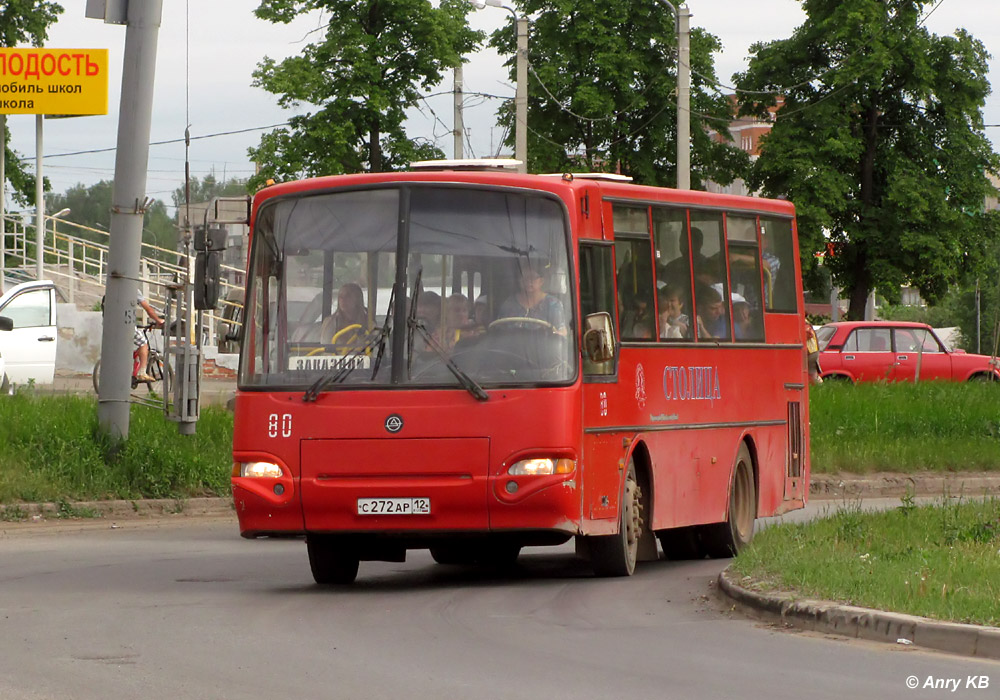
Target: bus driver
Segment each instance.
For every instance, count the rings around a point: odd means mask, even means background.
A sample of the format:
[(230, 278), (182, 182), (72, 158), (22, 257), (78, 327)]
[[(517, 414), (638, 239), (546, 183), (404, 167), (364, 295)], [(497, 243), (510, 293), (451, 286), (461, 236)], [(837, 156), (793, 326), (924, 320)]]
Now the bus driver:
[(523, 266), (520, 271), (519, 290), (502, 303), (499, 312), (499, 318), (531, 318), (544, 321), (551, 325), (555, 333), (562, 335), (567, 333), (565, 312), (559, 300), (545, 292), (545, 276), (530, 266)]

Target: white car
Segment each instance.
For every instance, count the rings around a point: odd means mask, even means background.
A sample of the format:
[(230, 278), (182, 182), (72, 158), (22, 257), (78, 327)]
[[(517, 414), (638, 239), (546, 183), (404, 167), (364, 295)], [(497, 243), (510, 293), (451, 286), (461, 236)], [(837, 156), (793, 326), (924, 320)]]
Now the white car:
[(11, 330), (5, 330), (7, 322), (0, 322), (0, 391), (8, 391), (12, 385), (34, 383), (38, 385), (53, 383), (55, 366), (57, 341), (56, 290), (52, 281), (34, 281), (15, 285), (0, 297), (0, 318), (10, 319)]

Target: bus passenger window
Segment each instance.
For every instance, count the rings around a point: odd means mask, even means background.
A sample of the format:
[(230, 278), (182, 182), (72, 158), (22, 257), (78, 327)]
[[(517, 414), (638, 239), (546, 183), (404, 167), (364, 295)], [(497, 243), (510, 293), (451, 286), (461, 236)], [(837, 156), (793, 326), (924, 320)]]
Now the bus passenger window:
[(687, 212), (683, 209), (671, 209), (656, 207), (652, 212), (656, 266), (656, 282), (658, 299), (659, 323), (658, 338), (669, 340), (693, 339), (693, 332), (690, 320), (693, 307), (691, 292), (690, 248), (687, 226)]
[(690, 235), (695, 295), (695, 313), (697, 317), (697, 335), (699, 340), (729, 340), (731, 336), (728, 309), (728, 296), (722, 214), (692, 211)]
[(622, 340), (654, 340), (656, 331), (654, 292), (650, 243), (648, 239), (640, 240), (618, 240), (614, 243), (618, 268), (617, 275), (620, 333)]
[(763, 267), (765, 290), (765, 302), (767, 311), (793, 313), (797, 312), (797, 300), (795, 292), (795, 272), (794, 247), (790, 220), (760, 217)]
[(735, 216), (727, 214), (726, 223), (729, 246), (729, 267), (734, 337), (735, 341), (763, 341), (763, 307), (761, 289), (760, 255), (758, 251), (756, 218)]

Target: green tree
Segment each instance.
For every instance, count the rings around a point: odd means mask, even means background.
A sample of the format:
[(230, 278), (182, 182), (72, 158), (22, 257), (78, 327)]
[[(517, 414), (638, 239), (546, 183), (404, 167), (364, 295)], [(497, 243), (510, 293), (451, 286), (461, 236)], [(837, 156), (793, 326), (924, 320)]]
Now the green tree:
[(1000, 211), (991, 211), (980, 215), (984, 236), (979, 258), (959, 286), (953, 288), (945, 298), (942, 304), (953, 324), (960, 326), (962, 337), (961, 347), (971, 352), (977, 351), (976, 289), (980, 291), (978, 326), (979, 350), (985, 354), (995, 354), (1000, 348)]
[(318, 31), (321, 37), (304, 48), (301, 54), (277, 62), (266, 56), (255, 71), (253, 84), (279, 96), (278, 103), (285, 108), (306, 104), (315, 108), (311, 113), (291, 117), (289, 126), (263, 135), (259, 147), (249, 149), (250, 158), (258, 163), (261, 171), (249, 181), (253, 190), (270, 178), (284, 180), (316, 175), (396, 169), (414, 158), (440, 157), (440, 150), (407, 138), (403, 125), (406, 109), (416, 104), (422, 90), (441, 82), (444, 70), (456, 66), (483, 38), (467, 27), (466, 15), (472, 6), (465, 0), (441, 0), (435, 8), (429, 0), (262, 0), (255, 13), (259, 18), (286, 24), (303, 13), (322, 11), (328, 23)]
[[(64, 10), (60, 4), (44, 0), (4, 0), (0, 5), (0, 47), (12, 48), (24, 43), (29, 43), (33, 46), (41, 46), (46, 39), (48, 28)], [(25, 205), (34, 200), (35, 176), (26, 171), (18, 153), (6, 145), (10, 143), (10, 131), (5, 129), (5, 133), (1, 135), (5, 150), (5, 177), (11, 182), (14, 199), (21, 204)], [(4, 189), (6, 183), (0, 183), (0, 190)]]
[[(989, 183), (983, 173), (1000, 165), (983, 132), (982, 108), (989, 91), (986, 48), (963, 30), (948, 38), (933, 35), (922, 26), (921, 12), (930, 0), (803, 0), (808, 19), (788, 39), (752, 45), (749, 69), (737, 77), (737, 86), (744, 91), (775, 91), (786, 98), (747, 182), (770, 196), (788, 196), (798, 207), (802, 260), (807, 282), (816, 278), (815, 252), (832, 240), (835, 254), (826, 260), (837, 284), (849, 292), (849, 317), (862, 319), (867, 295), (874, 289), (894, 303), (899, 300), (901, 285), (912, 284), (929, 303), (938, 301), (980, 255), (986, 230), (981, 211)], [(762, 115), (775, 98), (761, 100), (759, 93), (742, 92), (741, 111)]]
[[(673, 14), (656, 0), (621, 2), (613, 0), (517, 0), (518, 12), (532, 18), (529, 43), (528, 171), (557, 172), (584, 168), (591, 171), (620, 172), (647, 184), (676, 185), (677, 112), (676, 107), (677, 32)], [(749, 160), (746, 152), (712, 137), (712, 130), (729, 139), (728, 125), (734, 112), (731, 100), (717, 91), (713, 55), (722, 48), (718, 38), (696, 27), (691, 33), (691, 186), (703, 187), (706, 180), (727, 184), (745, 171)], [(491, 44), (510, 58), (507, 64), (514, 80), (516, 36), (512, 21), (492, 34)], [(513, 146), (514, 105), (511, 101), (501, 109), (501, 121), (508, 127), (507, 144)]]
[[(46, 196), (46, 210), (52, 213), (69, 207), (70, 212), (60, 219), (77, 224), (86, 228), (61, 229), (75, 236), (103, 244), (108, 244), (108, 236), (97, 232), (110, 230), (113, 181), (103, 180), (93, 185), (87, 186), (81, 183), (69, 188), (64, 194), (50, 194)], [(154, 200), (145, 213), (143, 231), (143, 242), (171, 250), (175, 249), (177, 240), (177, 230), (173, 220), (168, 213), (165, 203), (159, 200)], [(88, 231), (89, 227), (98, 231)]]
[[(244, 196), (248, 194), (246, 181), (235, 177), (221, 182), (215, 177), (214, 173), (209, 173), (202, 178), (194, 177), (190, 179), (190, 200), (192, 204), (208, 202), (216, 197), (233, 196)], [(179, 208), (183, 207), (187, 200), (186, 195), (186, 189), (183, 184), (172, 192), (172, 200), (175, 207)]]

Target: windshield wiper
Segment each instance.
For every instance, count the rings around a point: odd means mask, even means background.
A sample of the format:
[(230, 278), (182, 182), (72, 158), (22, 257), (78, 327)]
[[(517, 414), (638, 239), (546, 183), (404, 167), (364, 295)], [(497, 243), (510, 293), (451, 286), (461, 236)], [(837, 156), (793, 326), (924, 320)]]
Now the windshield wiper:
[(378, 350), (373, 365), (371, 380), (374, 381), (377, 374), (383, 358), (386, 344), (386, 340), (391, 331), (394, 308), (396, 286), (394, 283), (392, 290), (385, 319), (378, 340), (377, 338)]
[(428, 346), (440, 357), (442, 361), (468, 392), (479, 401), (487, 401), (490, 397), (482, 387), (463, 370), (455, 364), (447, 352), (438, 343), (420, 320), (410, 318), (408, 322), (411, 338), (410, 342), (412, 355), (412, 331), (418, 331)]
[(407, 337), (406, 346), (407, 368), (407, 378), (411, 375), (412, 370), (413, 350), (413, 341), (414, 331), (417, 327), (417, 307), (421, 286), (422, 272), (423, 270), (422, 265), (418, 270), (414, 284), (414, 288), (407, 317)]
[(345, 357), (342, 366), (334, 372), (328, 372), (315, 381), (303, 395), (303, 402), (315, 401), (318, 396), (329, 384), (342, 382), (356, 369), (357, 365), (354, 360), (370, 352), (379, 343), (384, 341), (384, 337), (390, 331), (388, 322), (380, 329), (374, 331), (365, 337), (368, 342), (357, 350)]

